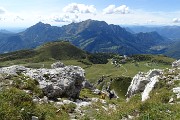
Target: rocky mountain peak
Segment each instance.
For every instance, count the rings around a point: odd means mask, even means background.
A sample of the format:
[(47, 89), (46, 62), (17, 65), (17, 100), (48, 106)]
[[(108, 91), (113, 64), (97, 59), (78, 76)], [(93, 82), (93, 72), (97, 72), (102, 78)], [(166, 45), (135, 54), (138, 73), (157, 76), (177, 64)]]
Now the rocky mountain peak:
[(38, 22), (38, 23), (26, 29), (23, 33), (26, 35), (27, 33), (27, 35), (32, 34), (37, 34), (43, 31), (52, 27), (50, 24), (46, 24), (41, 22)]
[(48, 27), (52, 26), (50, 24), (46, 24), (40, 21), (41, 22), (36, 23), (34, 26), (42, 27), (45, 26), (50, 26)]
[(108, 27), (108, 24), (104, 21), (98, 21), (89, 19), (78, 23), (72, 23), (68, 25), (63, 26), (64, 30), (68, 33), (73, 34), (80, 34), (84, 32), (85, 31), (93, 32), (93, 31), (95, 32), (103, 30), (103, 29)]

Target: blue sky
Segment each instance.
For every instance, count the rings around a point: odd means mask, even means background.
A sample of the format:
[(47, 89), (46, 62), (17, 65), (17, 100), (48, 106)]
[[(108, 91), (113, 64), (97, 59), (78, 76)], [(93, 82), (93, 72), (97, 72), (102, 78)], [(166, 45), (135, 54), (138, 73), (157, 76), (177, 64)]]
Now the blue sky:
[(72, 22), (77, 22), (82, 21), (88, 19), (101, 20), (105, 21), (110, 24), (127, 25), (180, 25), (180, 0), (0, 0), (0, 27), (28, 27), (40, 21), (54, 25), (60, 26), (63, 25), (68, 24)]

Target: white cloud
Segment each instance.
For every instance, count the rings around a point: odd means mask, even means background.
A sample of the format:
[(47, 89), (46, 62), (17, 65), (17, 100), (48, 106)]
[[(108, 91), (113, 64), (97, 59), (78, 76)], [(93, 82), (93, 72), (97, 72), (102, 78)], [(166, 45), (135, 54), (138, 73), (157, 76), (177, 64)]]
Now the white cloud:
[(2, 17), (1, 16), (0, 21), (5, 21), (7, 19)]
[(53, 19), (54, 22), (70, 22), (69, 17), (70, 16), (65, 15), (63, 16), (55, 16)]
[[(6, 10), (5, 9), (0, 7), (0, 20), (1, 26), (28, 26), (28, 27), (40, 21), (54, 25), (55, 25), (59, 26), (68, 24), (72, 22), (78, 22), (83, 21), (88, 19), (92, 19), (96, 20), (105, 21), (109, 24), (124, 25), (131, 25), (135, 24), (144, 25), (177, 25), (180, 21), (180, 11), (167, 12), (161, 11), (156, 12), (152, 11), (146, 11), (143, 9), (133, 9), (128, 7), (130, 6), (123, 5), (119, 6), (111, 5), (107, 6), (104, 10), (100, 9), (96, 10), (95, 6), (88, 4), (90, 5), (84, 4), (72, 3), (64, 7), (62, 7), (56, 8), (51, 10), (50, 12), (45, 10), (43, 11), (35, 11), (33, 10), (28, 12), (26, 11), (20, 11), (18, 12)], [(62, 10), (61, 8), (63, 8), (63, 12)], [(172, 18), (174, 18), (173, 20), (172, 22)]]
[(109, 6), (104, 9), (103, 8), (103, 13), (106, 14), (126, 14), (130, 13), (130, 11), (129, 7), (125, 6), (127, 5), (122, 5), (118, 7), (117, 7), (114, 5), (109, 5)]
[(79, 15), (70, 15), (72, 16), (68, 15), (64, 15), (62, 16), (54, 16), (52, 20), (54, 21), (52, 22), (65, 22), (69, 23), (74, 22), (80, 22), (81, 21), (78, 16)]
[(95, 5), (88, 5), (82, 4), (72, 3), (68, 5), (63, 8), (63, 11), (69, 13), (91, 13), (95, 14), (96, 10), (97, 9), (93, 6)]
[(173, 23), (180, 23), (180, 19), (178, 18), (174, 18), (173, 21)]
[(14, 21), (21, 20), (19, 21), (24, 21), (24, 19), (19, 16), (16, 16), (14, 19)]
[(156, 21), (149, 19), (151, 20), (147, 20), (147, 23), (154, 23)]

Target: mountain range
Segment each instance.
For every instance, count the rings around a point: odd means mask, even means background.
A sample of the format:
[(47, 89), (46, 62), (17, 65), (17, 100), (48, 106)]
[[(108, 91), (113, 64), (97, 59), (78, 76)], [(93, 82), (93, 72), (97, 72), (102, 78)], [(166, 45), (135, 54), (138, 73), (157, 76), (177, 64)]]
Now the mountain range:
[(166, 49), (162, 52), (161, 50), (161, 53), (166, 55), (169, 56), (180, 59), (180, 47), (179, 49), (180, 41), (180, 26), (157, 26), (151, 27), (153, 26), (149, 27), (151, 26), (148, 27), (144, 26), (128, 26), (130, 27), (126, 27), (126, 30), (132, 33), (132, 34), (136, 34), (140, 32), (144, 32), (143, 33), (147, 32), (151, 32), (155, 31), (162, 36), (163, 36), (171, 40), (172, 41), (166, 42), (168, 43), (163, 44), (163, 48), (165, 45)]
[(0, 53), (5, 53), (23, 49), (28, 49), (35, 48), (47, 42), (55, 41), (60, 40), (65, 40), (70, 42), (74, 45), (82, 49), (93, 53), (102, 52), (115, 53), (131, 55), (132, 54), (141, 54), (152, 53), (152, 54), (156, 53), (160, 54), (161, 53), (165, 53), (167, 49), (166, 44), (170, 40), (160, 35), (156, 32), (136, 33), (136, 34), (129, 32), (124, 28), (123, 28), (118, 25), (107, 24), (107, 23), (103, 21), (89, 20), (91, 19), (77, 23), (73, 23), (61, 27), (53, 26), (40, 22), (28, 28), (24, 31), (19, 33), (14, 34), (10, 33), (0, 33)]
[(130, 26), (125, 28), (127, 29), (125, 30), (129, 30), (128, 31), (133, 33), (146, 32), (151, 32), (155, 31), (162, 36), (163, 36), (170, 39), (175, 40), (179, 40), (180, 38), (180, 26), (160, 26), (154, 27), (138, 26)]

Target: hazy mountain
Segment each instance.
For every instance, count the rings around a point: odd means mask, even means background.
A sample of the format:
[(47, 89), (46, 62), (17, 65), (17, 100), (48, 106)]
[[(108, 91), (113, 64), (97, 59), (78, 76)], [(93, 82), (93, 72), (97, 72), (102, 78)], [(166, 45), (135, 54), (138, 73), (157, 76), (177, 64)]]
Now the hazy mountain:
[(161, 35), (162, 36), (175, 40), (179, 40), (180, 38), (180, 26), (166, 26), (152, 27), (138, 26), (131, 26), (126, 29), (129, 30), (129, 29), (134, 32), (136, 33), (143, 32), (151, 32), (155, 31)]
[(11, 34), (14, 32), (11, 32), (5, 29), (0, 29), (0, 33)]
[(78, 47), (87, 51), (92, 52), (111, 52), (123, 54), (132, 54), (145, 53), (149, 53), (150, 48), (153, 46), (159, 45), (161, 43), (165, 41), (165, 39), (156, 33), (155, 32), (147, 33), (143, 33), (133, 34), (127, 31), (123, 28), (117, 25), (109, 25), (105, 22), (103, 21), (87, 20), (82, 22), (76, 23), (71, 23), (71, 24), (60, 27), (52, 26), (51, 25), (40, 22), (33, 26), (20, 33), (11, 35), (7, 37), (7, 36), (1, 41), (0, 42), (1, 47), (0, 50), (1, 53), (30, 48), (34, 48), (42, 44), (50, 41), (63, 40), (67, 40), (69, 41)]
[(165, 55), (170, 56), (174, 58), (180, 59), (180, 41), (175, 41), (175, 42), (170, 44), (167, 49), (164, 53)]
[(4, 33), (18, 33), (26, 30), (26, 28), (22, 27), (5, 27), (0, 30), (0, 31)]

